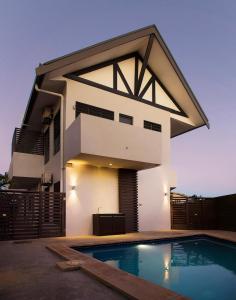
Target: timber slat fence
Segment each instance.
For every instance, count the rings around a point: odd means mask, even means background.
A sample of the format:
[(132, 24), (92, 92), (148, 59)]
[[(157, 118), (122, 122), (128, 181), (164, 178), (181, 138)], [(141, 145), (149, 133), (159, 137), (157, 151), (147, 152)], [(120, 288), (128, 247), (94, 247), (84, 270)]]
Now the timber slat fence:
[(195, 197), (190, 197), (179, 195), (171, 194), (171, 225), (172, 229), (206, 229), (227, 230), (236, 231), (236, 220), (235, 216), (236, 210), (236, 194), (217, 197), (213, 198)]
[(65, 195), (61, 193), (13, 191), (7, 190), (9, 191), (0, 191), (0, 240), (28, 239), (47, 237), (65, 236)]

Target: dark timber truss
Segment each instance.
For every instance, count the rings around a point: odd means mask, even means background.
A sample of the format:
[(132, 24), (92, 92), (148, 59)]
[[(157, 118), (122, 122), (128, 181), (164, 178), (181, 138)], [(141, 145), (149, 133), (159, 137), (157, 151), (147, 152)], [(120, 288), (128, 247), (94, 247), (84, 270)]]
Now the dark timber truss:
[[(67, 78), (73, 80), (98, 88), (139, 101), (146, 104), (183, 116), (187, 117), (186, 113), (182, 109), (169, 92), (155, 74), (152, 70), (148, 64), (148, 61), (152, 46), (154, 37), (153, 35), (150, 35), (145, 54), (143, 58), (136, 52), (119, 57), (93, 66), (88, 67), (78, 71), (64, 75)], [(95, 71), (108, 66), (113, 66), (113, 86), (111, 87), (102, 84), (94, 81), (83, 78), (82, 75)], [(135, 58), (134, 83), (134, 90), (130, 87), (128, 82), (119, 65), (119, 63), (126, 60), (131, 58)], [(155, 89), (156, 81), (177, 108), (178, 110), (168, 107), (162, 105), (157, 102), (156, 87)], [(146, 70), (150, 71), (151, 77), (144, 86), (142, 90), (141, 89), (142, 83), (144, 79), (144, 75)], [(152, 101), (147, 100), (143, 98), (143, 97), (151, 85), (152, 91)], [(118, 75), (123, 83), (127, 91), (127, 92), (122, 91), (118, 89)], [(142, 63), (140, 72), (139, 70), (139, 61), (143, 62)]]

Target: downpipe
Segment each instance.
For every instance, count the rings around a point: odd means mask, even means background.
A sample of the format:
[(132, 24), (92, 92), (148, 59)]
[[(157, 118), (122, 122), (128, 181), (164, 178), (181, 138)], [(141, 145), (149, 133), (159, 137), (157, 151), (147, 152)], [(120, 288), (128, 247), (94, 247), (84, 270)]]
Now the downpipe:
[(59, 93), (52, 92), (44, 89), (39, 88), (37, 84), (35, 84), (35, 90), (38, 92), (44, 93), (46, 94), (55, 96), (60, 98), (60, 121), (61, 119), (60, 126), (60, 183), (61, 181), (60, 188), (60, 192), (65, 192), (65, 176), (64, 157), (64, 127), (65, 129), (64, 122), (64, 95)]

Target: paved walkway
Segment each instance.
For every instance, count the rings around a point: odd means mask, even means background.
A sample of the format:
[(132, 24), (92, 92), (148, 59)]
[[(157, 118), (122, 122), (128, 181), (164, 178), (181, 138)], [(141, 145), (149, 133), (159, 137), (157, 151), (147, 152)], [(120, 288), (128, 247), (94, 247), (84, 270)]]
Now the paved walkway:
[(55, 264), (62, 259), (55, 255), (45, 248), (45, 240), (36, 240), (31, 243), (23, 244), (14, 244), (11, 242), (0, 242), (0, 300), (7, 300), (74, 300), (103, 300), (107, 299), (115, 300), (126, 299), (121, 294), (107, 287), (95, 279), (90, 277), (82, 271), (67, 272), (63, 272), (58, 269)]
[(156, 239), (165, 237), (189, 235), (203, 233), (213, 236), (230, 240), (236, 242), (236, 232), (230, 232), (210, 230), (206, 231), (167, 231), (139, 233), (105, 237), (81, 236), (70, 238), (55, 238), (32, 240), (32, 243), (16, 244), (12, 241), (0, 242), (0, 299), (7, 300), (47, 300), (72, 300), (77, 299), (102, 300), (125, 299), (125, 297), (91, 277), (90, 277), (80, 270), (72, 272), (62, 272), (55, 266), (56, 262), (63, 260), (45, 248), (47, 244), (78, 245), (84, 245), (108, 243), (127, 241)]

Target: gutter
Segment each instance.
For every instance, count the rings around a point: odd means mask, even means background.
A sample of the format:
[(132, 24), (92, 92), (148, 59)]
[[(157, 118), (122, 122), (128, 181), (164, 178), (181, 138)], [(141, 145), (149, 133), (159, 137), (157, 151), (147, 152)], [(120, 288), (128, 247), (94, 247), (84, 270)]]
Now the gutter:
[(45, 93), (46, 94), (55, 96), (60, 98), (60, 141), (60, 183), (61, 181), (60, 188), (60, 192), (63, 192), (64, 194), (65, 188), (65, 179), (64, 181), (65, 176), (64, 157), (64, 127), (65, 129), (64, 122), (64, 95), (59, 93), (52, 92), (44, 89), (39, 88), (37, 84), (36, 83), (34, 87), (37, 92)]

